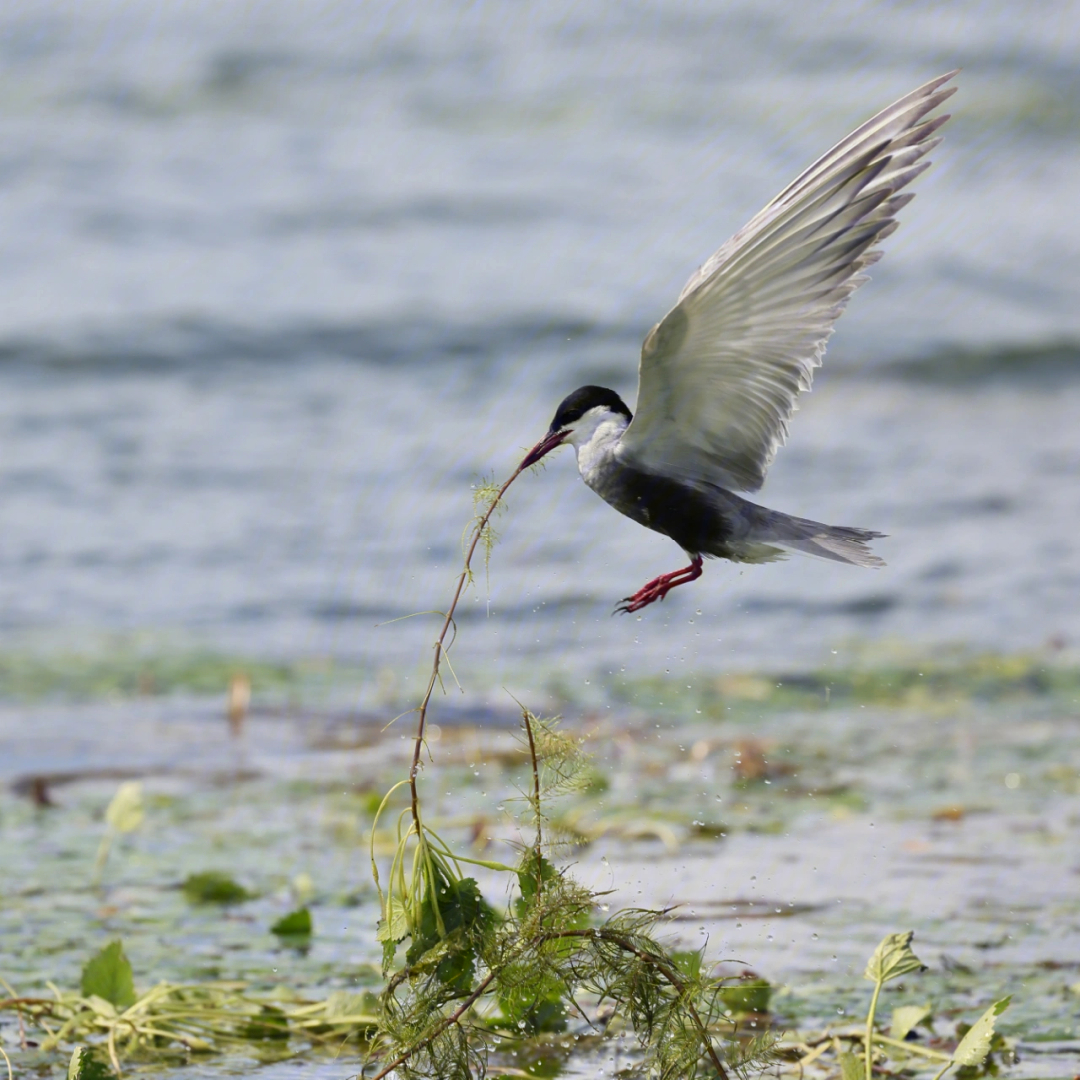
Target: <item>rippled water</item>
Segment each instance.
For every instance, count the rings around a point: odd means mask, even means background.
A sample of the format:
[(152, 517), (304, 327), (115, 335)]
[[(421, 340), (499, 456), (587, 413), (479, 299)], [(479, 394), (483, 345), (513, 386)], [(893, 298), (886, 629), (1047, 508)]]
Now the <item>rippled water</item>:
[(694, 267), (814, 156), (871, 112), (936, 73), (963, 66), (947, 139), (874, 278), (842, 320), (816, 391), (806, 402), (761, 499), (785, 511), (885, 531), (886, 570), (874, 573), (806, 560), (744, 570), (720, 564), (639, 621), (608, 618), (614, 602), (682, 558), (673, 544), (613, 515), (580, 484), (567, 451), (515, 488), (487, 588), (481, 578), (461, 662), (493, 685), (557, 671), (581, 680), (621, 666), (718, 668), (816, 663), (832, 649), (896, 639), (1021, 647), (1080, 636), (1076, 496), (1080, 261), (1077, 8), (1073, 4), (830, 5), (827, 15), (776, 1), (709, 6), (664, 4), (528, 5), (294, 5), (8, 4), (0, 15), (0, 625), (4, 647), (84, 646), (110, 631), (167, 633), (257, 654), (343, 655), (373, 666), (414, 664), (431, 632), (421, 620), (375, 630), (373, 623), (445, 604), (476, 477), (507, 472), (570, 388), (600, 380), (632, 397), (638, 344)]

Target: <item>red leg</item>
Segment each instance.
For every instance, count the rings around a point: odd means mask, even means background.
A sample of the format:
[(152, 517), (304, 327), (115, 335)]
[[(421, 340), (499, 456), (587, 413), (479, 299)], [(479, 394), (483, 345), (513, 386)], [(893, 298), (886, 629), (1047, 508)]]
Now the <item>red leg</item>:
[(663, 600), (671, 589), (695, 580), (702, 576), (702, 556), (694, 555), (689, 566), (676, 571), (661, 575), (648, 583), (630, 597), (624, 599), (614, 610), (623, 613), (633, 613), (658, 600)]

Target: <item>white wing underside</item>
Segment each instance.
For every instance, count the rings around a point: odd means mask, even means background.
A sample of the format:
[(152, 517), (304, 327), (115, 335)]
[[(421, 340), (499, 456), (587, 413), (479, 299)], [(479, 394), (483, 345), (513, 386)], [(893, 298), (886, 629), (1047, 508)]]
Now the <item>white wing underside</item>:
[(930, 165), (923, 157), (941, 140), (932, 135), (949, 117), (923, 118), (956, 90), (939, 88), (957, 73), (953, 72), (926, 83), (867, 121), (811, 166), (722, 247), (688, 280), (675, 307), (649, 333), (642, 348), (636, 416), (620, 442), (619, 457), (642, 468), (746, 491), (759, 490), (779, 446), (783, 444), (799, 392), (808, 390), (834, 325), (855, 289), (867, 279), (864, 271), (883, 254), (875, 245), (896, 229), (895, 214), (915, 196), (900, 191)]

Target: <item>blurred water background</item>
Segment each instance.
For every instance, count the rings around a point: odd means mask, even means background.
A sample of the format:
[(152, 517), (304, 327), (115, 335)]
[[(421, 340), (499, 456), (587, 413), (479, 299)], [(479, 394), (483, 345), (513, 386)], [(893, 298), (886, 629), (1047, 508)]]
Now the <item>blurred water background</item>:
[(1080, 459), (1080, 7), (1073, 3), (680, 3), (138, 3), (11, 1), (0, 9), (0, 643), (7, 653), (197, 647), (259, 657), (338, 658), (404, 691), (427, 657), (432, 618), (374, 625), (447, 604), (477, 478), (506, 475), (571, 388), (598, 381), (633, 399), (639, 343), (695, 267), (811, 160), (873, 112), (937, 73), (963, 67), (948, 134), (871, 283), (854, 298), (760, 500), (790, 513), (882, 530), (888, 569), (873, 573), (803, 558), (746, 570), (722, 563), (640, 619), (609, 617), (615, 602), (682, 559), (675, 545), (615, 515), (579, 482), (569, 450), (515, 487), (489, 573), (470, 601), (457, 668), (472, 688), (533, 688), (556, 677), (579, 689), (610, 672), (800, 668), (891, 643), (1023, 650), (1080, 638), (1080, 495), (1075, 480)]

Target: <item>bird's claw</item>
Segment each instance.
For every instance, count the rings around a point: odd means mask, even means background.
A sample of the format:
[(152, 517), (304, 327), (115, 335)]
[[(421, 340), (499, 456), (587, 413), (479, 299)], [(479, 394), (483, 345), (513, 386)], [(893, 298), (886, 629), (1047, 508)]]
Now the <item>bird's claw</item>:
[(613, 613), (630, 614), (638, 611), (658, 600), (663, 600), (670, 588), (663, 588), (651, 589), (651, 583), (632, 596), (623, 599), (615, 608)]
[(629, 614), (634, 613), (659, 600), (662, 601), (673, 588), (697, 579), (702, 573), (702, 558), (696, 555), (689, 566), (677, 571), (661, 575), (649, 582), (633, 595), (622, 600), (615, 608), (613, 613)]

